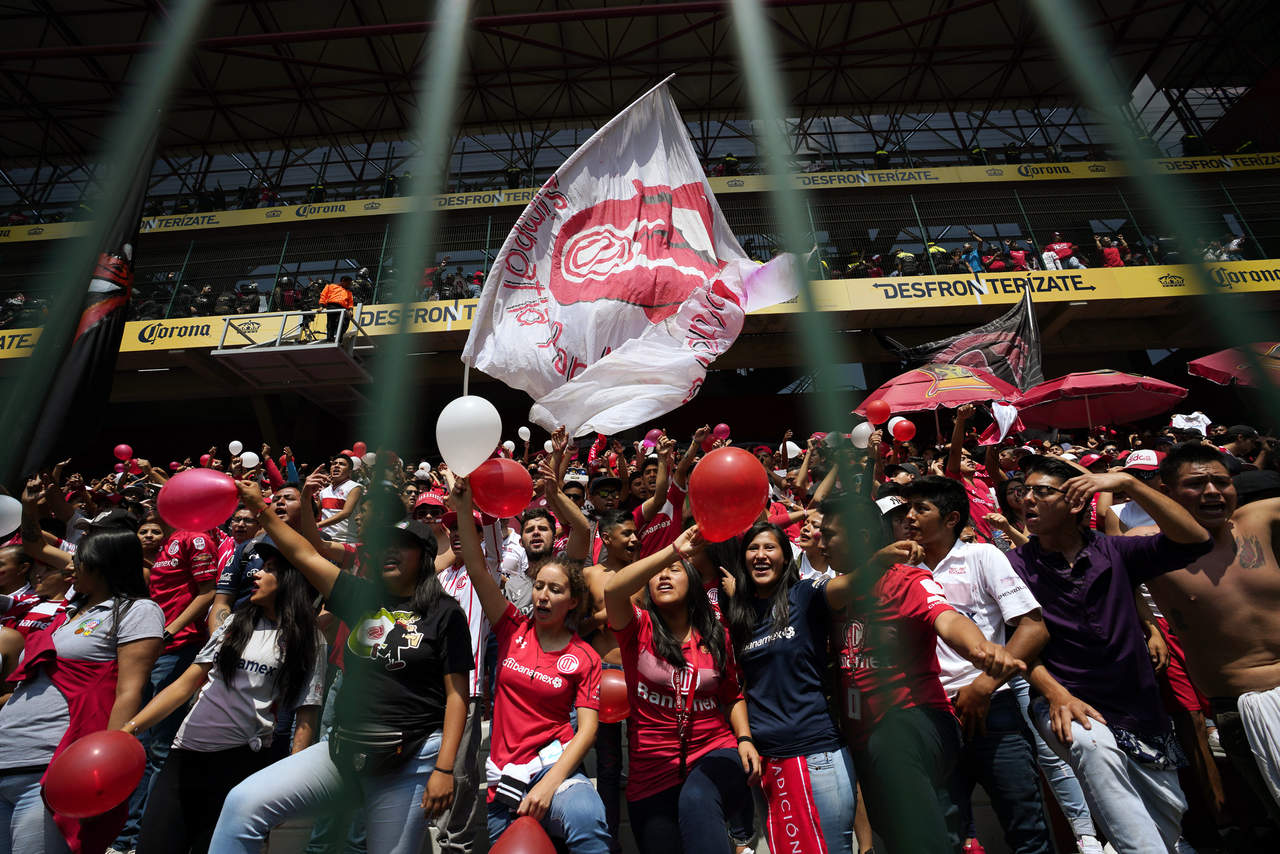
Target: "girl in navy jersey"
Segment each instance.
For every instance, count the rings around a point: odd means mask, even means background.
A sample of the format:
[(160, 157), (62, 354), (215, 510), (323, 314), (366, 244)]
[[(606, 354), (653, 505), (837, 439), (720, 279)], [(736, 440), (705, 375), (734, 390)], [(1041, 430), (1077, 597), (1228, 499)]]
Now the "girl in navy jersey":
[(206, 852), (225, 797), (234, 785), (271, 763), (274, 753), (269, 749), (278, 714), (297, 708), (297, 723), (292, 746), (295, 753), (309, 746), (314, 738), (325, 673), (325, 643), (317, 626), (313, 599), (316, 591), (294, 567), (288, 564), (268, 540), (251, 545), (258, 567), (251, 571), (251, 593), (246, 603), (215, 631), (191, 666), (120, 729), (130, 733), (142, 732), (170, 715), (200, 692), (178, 730), (169, 755), (157, 778), (143, 815), (138, 852)]
[[(701, 581), (687, 561), (703, 543), (694, 525), (667, 547), (616, 572), (605, 586), (605, 602), (609, 623), (619, 641), (631, 709), (629, 745), (630, 771), (627, 794), (631, 826), (642, 854), (730, 854), (732, 849), (724, 822), (749, 801), (748, 783), (759, 777), (760, 759), (752, 740), (736, 663), (725, 632), (712, 610)], [(631, 596), (643, 590), (644, 609), (634, 606)]]
[(769, 810), (767, 825), (770, 850), (784, 850), (798, 832), (805, 850), (817, 850), (820, 836), (830, 854), (851, 854), (855, 800), (855, 777), (852, 759), (829, 708), (824, 689), (827, 660), (827, 639), (833, 614), (831, 602), (849, 587), (850, 575), (829, 581), (822, 575), (800, 580), (790, 543), (781, 527), (760, 521), (743, 535), (738, 558), (741, 584), (726, 576), (727, 610), (735, 651), (742, 669), (752, 733), (763, 762), (763, 786)]
[[(607, 854), (610, 840), (603, 804), (579, 766), (596, 737), (601, 669), (600, 657), (565, 621), (582, 617), (590, 600), (579, 562), (554, 557), (539, 568), (532, 584), (532, 615), (525, 616), (505, 598), (486, 565), (475, 526), (461, 525), (458, 530), (465, 567), (498, 640), (490, 755), (485, 769), (488, 783), (488, 833), (492, 844), (517, 816), (528, 815), (541, 822), (550, 835), (563, 839), (571, 854)], [(464, 519), (472, 512), (473, 504), (467, 478), (458, 478), (453, 494), (454, 504)], [(569, 717), (575, 708), (577, 713), (576, 734)]]

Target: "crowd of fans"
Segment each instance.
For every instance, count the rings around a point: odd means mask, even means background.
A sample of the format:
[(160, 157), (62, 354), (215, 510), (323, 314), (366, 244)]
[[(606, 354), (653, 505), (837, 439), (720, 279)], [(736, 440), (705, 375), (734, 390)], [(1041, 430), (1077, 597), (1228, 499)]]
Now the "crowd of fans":
[[(623, 806), (642, 854), (747, 851), (764, 827), (772, 851), (888, 852), (981, 852), (970, 802), (975, 782), (987, 790), (1010, 851), (1056, 851), (1050, 815), (1060, 813), (1082, 854), (1191, 850), (1273, 851), (1280, 836), (1280, 572), (1273, 533), (1280, 524), (1280, 442), (1194, 413), (1167, 429), (1129, 433), (1106, 427), (1049, 441), (1022, 436), (980, 445), (982, 413), (966, 405), (936, 443), (884, 441), (876, 431), (863, 451), (839, 431), (747, 447), (769, 475), (769, 500), (751, 529), (725, 542), (707, 543), (694, 521), (687, 489), (704, 454), (735, 442), (698, 429), (683, 448), (665, 433), (628, 447), (602, 436), (576, 445), (558, 430), (541, 451), (518, 456), (535, 481), (521, 511), (500, 519), (478, 510), (470, 482), (437, 460), (405, 461), (390, 450), (361, 447), (303, 463), (290, 450), (224, 455), (216, 448), (164, 467), (136, 458), (105, 474), (71, 459), (26, 481), (21, 528), (0, 549), (0, 653), (8, 683), (0, 699), (0, 850), (100, 850), (258, 852), (272, 828), (293, 817), (314, 818), (310, 851), (417, 852), (431, 823), (441, 851), (483, 851), (471, 828), (482, 808), (489, 841), (528, 815), (571, 852), (619, 852)], [(128, 805), (94, 820), (54, 815), (40, 796), (41, 777), (69, 734), (87, 723), (138, 735), (147, 749), (146, 775)], [(157, 494), (175, 474), (196, 467), (228, 472), (238, 481), (239, 507), (215, 530), (177, 530), (157, 510)]]

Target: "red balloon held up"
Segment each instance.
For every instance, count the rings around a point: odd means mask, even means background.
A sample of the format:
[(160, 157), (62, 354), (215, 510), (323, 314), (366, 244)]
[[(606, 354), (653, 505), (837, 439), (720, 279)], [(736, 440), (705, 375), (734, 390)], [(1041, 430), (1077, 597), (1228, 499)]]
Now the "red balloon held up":
[(213, 528), (225, 522), (235, 510), (238, 502), (238, 495), (235, 484), (231, 477), (215, 470), (206, 468), (183, 471), (170, 478), (161, 489), (157, 499), (157, 511), (164, 520), (175, 529), (200, 531)]
[(199, 459), (201, 466), (208, 467), (212, 459), (211, 454), (202, 454)]
[(725, 439), (729, 437), (731, 433), (729, 425), (723, 423), (719, 423), (713, 428), (712, 435), (717, 439)]
[(655, 428), (648, 431), (645, 437), (646, 440), (655, 446), (662, 435), (662, 430)]
[(609, 669), (602, 672), (600, 688), (600, 698), (599, 719), (600, 723), (616, 723), (628, 718), (630, 714), (630, 709), (626, 684), (624, 675), (620, 670)]
[(125, 468), (124, 463), (116, 463), (113, 468), (116, 473), (120, 473), (124, 472)]
[(714, 450), (717, 439), (714, 435), (709, 434), (701, 441), (701, 448), (705, 453)]
[(506, 518), (518, 514), (528, 506), (532, 496), (533, 482), (528, 470), (514, 460), (503, 458), (491, 458), (476, 468), (469, 477), (475, 506), (484, 513), (499, 518)]
[(55, 812), (72, 819), (85, 819), (105, 813), (127, 800), (141, 780), (146, 759), (144, 750), (135, 736), (116, 730), (104, 730), (83, 737), (73, 743), (55, 758), (46, 771), (43, 792), (48, 805)]
[(142, 474), (140, 473), (142, 472), (141, 468), (136, 460), (131, 460), (128, 464), (128, 468), (130, 473), (134, 475)]
[(169, 468), (173, 471), (177, 471), (181, 469), (181, 464), (176, 461), (170, 461)]
[(893, 428), (893, 435), (894, 439), (900, 442), (906, 442), (912, 439), (916, 433), (916, 428), (913, 422), (904, 418), (896, 423)]
[(711, 542), (721, 542), (746, 531), (756, 520), (768, 502), (768, 477), (761, 463), (745, 449), (725, 446), (708, 453), (695, 467), (689, 481), (689, 497), (694, 517), (704, 538)]
[(490, 849), (490, 854), (556, 854), (556, 848), (539, 822), (531, 816), (520, 816), (508, 827)]
[(886, 401), (879, 399), (866, 404), (866, 417), (872, 423), (878, 425), (883, 423), (888, 420), (891, 414), (891, 407)]
[(133, 455), (133, 449), (128, 444), (120, 444), (114, 447), (113, 453), (116, 458), (122, 462), (130, 459)]
[(345, 449), (340, 452), (340, 455), (345, 456), (349, 458), (356, 456), (351, 449)]
[(366, 443), (362, 441), (358, 441), (353, 444), (351, 449), (355, 456), (363, 457), (368, 449)]

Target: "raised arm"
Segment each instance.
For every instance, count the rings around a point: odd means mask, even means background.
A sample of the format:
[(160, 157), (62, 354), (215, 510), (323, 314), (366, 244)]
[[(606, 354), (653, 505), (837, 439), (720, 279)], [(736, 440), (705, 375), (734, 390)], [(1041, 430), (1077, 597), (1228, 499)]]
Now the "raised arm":
[(273, 512), (269, 512), (258, 485), (250, 480), (236, 481), (241, 501), (256, 517), (276, 546), (290, 563), (299, 570), (324, 598), (328, 598), (340, 573), (337, 566), (318, 552), (314, 546), (301, 534), (293, 529)]
[(339, 567), (343, 565), (347, 558), (347, 553), (342, 544), (324, 539), (317, 523), (314, 496), (330, 483), (329, 476), (321, 471), (313, 471), (304, 481), (301, 493), (301, 506), (298, 518), (298, 531), (312, 546), (322, 556)]
[(22, 514), (20, 531), (22, 536), (24, 551), (34, 560), (64, 571), (72, 566), (72, 555), (46, 542), (43, 532), (39, 525), (38, 504), (42, 490), (41, 478), (33, 477), (28, 480), (22, 496)]
[(604, 593), (606, 611), (610, 627), (616, 630), (624, 629), (633, 619), (631, 596), (645, 587), (649, 580), (665, 567), (691, 557), (703, 542), (696, 524), (682, 533), (672, 545), (629, 565), (614, 573), (606, 585)]
[(946, 468), (947, 475), (961, 474), (961, 461), (967, 422), (974, 412), (974, 406), (970, 404), (964, 404), (956, 410), (954, 425)]
[(544, 494), (557, 519), (569, 526), (570, 532), (568, 541), (565, 548), (565, 555), (574, 560), (585, 560), (590, 551), (591, 543), (591, 525), (576, 504), (562, 492), (551, 461), (544, 460), (539, 465)]
[[(664, 435), (659, 438), (657, 446), (658, 466), (654, 492), (641, 506), (642, 516), (646, 523), (654, 518), (660, 508), (665, 504), (670, 481), (670, 476), (676, 445), (675, 441)], [(641, 471), (643, 466), (641, 462)]]
[(455, 481), (452, 496), (458, 519), (458, 532), (465, 568), (481, 604), (483, 612), (491, 625), (497, 625), (508, 606), (508, 602), (489, 570), (482, 551), (480, 539), (475, 525), (468, 522), (473, 518), (473, 503), (468, 478), (459, 476)]
[(1199, 525), (1188, 511), (1171, 498), (1153, 489), (1131, 475), (1121, 472), (1083, 475), (1068, 480), (1063, 486), (1066, 499), (1071, 506), (1077, 510), (1083, 508), (1094, 493), (1102, 491), (1116, 492), (1123, 491), (1153, 518), (1162, 533), (1174, 542), (1182, 544), (1204, 543), (1210, 539), (1209, 533)]
[(691, 443), (682, 456), (674, 471), (674, 483), (683, 490), (687, 490), (689, 476), (693, 467), (694, 460), (703, 442), (711, 431), (710, 425), (704, 425), (695, 431)]

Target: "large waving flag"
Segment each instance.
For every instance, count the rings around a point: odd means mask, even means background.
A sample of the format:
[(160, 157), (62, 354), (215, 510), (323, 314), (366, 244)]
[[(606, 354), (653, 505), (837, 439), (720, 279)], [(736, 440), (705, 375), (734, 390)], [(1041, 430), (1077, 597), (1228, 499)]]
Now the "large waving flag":
[(785, 254), (762, 266), (751, 261), (732, 234), (708, 184), (685, 127), (664, 81), (615, 117), (579, 148), (541, 188), (508, 235), (489, 273), (462, 357), (464, 362), (529, 394), (535, 400), (529, 419), (549, 430), (564, 423), (574, 437), (592, 432), (611, 434), (653, 419), (692, 399), (703, 383), (708, 365), (734, 343), (747, 313), (795, 297), (795, 257)]

